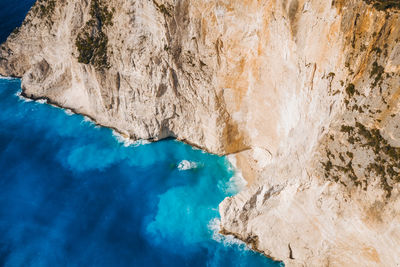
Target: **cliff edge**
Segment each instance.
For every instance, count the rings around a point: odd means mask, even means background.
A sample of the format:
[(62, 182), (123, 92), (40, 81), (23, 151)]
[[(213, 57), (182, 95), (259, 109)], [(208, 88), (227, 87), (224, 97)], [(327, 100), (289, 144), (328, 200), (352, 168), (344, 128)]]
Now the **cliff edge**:
[(400, 5), (399, 1), (371, 0), (267, 0), (263, 1), (173, 0), (126, 1), (120, 0), (38, 0), (28, 14), (22, 26), (14, 31), (0, 49), (0, 75), (22, 77), (23, 94), (32, 98), (45, 98), (58, 105), (89, 116), (104, 126), (111, 127), (130, 138), (156, 140), (173, 137), (217, 154), (234, 154), (249, 186), (235, 197), (225, 199), (220, 205), (221, 232), (238, 237), (269, 257), (284, 261), (287, 266), (400, 266), (400, 129)]

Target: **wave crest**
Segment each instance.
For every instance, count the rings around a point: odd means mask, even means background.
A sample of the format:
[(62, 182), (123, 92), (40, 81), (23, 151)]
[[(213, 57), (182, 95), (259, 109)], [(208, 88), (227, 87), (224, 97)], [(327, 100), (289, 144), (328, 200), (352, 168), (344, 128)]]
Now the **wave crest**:
[(218, 242), (218, 243), (222, 243), (224, 246), (228, 246), (228, 247), (232, 246), (236, 246), (244, 250), (250, 250), (250, 249), (247, 244), (231, 235), (222, 235), (220, 232), (221, 229), (220, 226), (221, 223), (219, 218), (215, 218), (209, 221), (208, 227), (212, 232), (213, 233), (212, 238), (214, 240)]
[[(20, 100), (24, 102), (32, 102), (33, 100), (29, 98), (27, 98), (23, 96), (22, 97), (22, 93), (23, 92), (19, 91), (15, 94), (19, 99)], [(0, 76), (0, 79), (4, 79), (5, 78), (1, 78)]]
[(178, 164), (178, 168), (180, 171), (191, 170), (189, 169), (194, 169), (198, 168), (199, 164), (195, 162), (192, 162), (187, 160), (183, 160)]
[(0, 75), (0, 79), (5, 80), (14, 80), (18, 78), (3, 76), (4, 75)]
[(75, 114), (71, 109), (65, 108), (64, 111), (66, 115), (71, 116)]
[(48, 101), (45, 99), (39, 99), (37, 100), (36, 101), (36, 102), (42, 104), (46, 104)]
[(114, 137), (118, 142), (123, 144), (126, 147), (132, 146), (135, 147), (143, 145), (150, 144), (151, 142), (147, 140), (143, 140), (143, 139), (135, 141), (113, 130), (112, 133)]

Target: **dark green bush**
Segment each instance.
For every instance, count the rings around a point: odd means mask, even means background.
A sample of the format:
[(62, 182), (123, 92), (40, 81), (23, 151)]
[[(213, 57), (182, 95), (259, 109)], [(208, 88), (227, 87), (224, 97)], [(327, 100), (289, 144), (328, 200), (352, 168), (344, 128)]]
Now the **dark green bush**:
[(112, 21), (114, 9), (110, 11), (106, 5), (100, 0), (92, 0), (90, 7), (90, 12), (91, 18), (82, 30), (78, 35), (75, 44), (79, 53), (78, 62), (93, 65), (96, 69), (101, 70), (109, 67), (107, 51), (108, 42), (108, 38), (104, 31), (105, 27), (113, 25)]
[(355, 88), (354, 84), (350, 83), (346, 88), (346, 92), (350, 98), (351, 97), (354, 96), (354, 95), (356, 91), (355, 92)]
[(76, 41), (76, 45), (79, 51), (78, 62), (86, 64), (90, 64), (94, 66), (99, 69), (106, 68), (108, 67), (107, 50), (108, 38), (103, 32), (99, 32), (91, 36), (89, 33), (85, 32), (78, 36)]
[(56, 2), (56, 0), (37, 0), (37, 1), (32, 10), (33, 10), (34, 14), (35, 14), (42, 19), (48, 17), (52, 17), (50, 16), (54, 13)]
[(396, 9), (400, 9), (400, 1), (398, 0), (363, 0), (368, 4), (372, 4), (375, 9), (382, 11), (387, 10), (392, 8)]
[(374, 77), (375, 75), (375, 79), (372, 85), (374, 87), (380, 83), (382, 82), (382, 76), (384, 73), (384, 67), (380, 66), (376, 61), (373, 64), (372, 69), (370, 74), (370, 78)]
[(107, 6), (100, 0), (92, 0), (91, 4), (90, 13), (92, 19), (96, 19), (100, 22), (101, 26), (108, 26), (113, 24), (112, 21), (114, 9), (111, 11), (109, 11)]

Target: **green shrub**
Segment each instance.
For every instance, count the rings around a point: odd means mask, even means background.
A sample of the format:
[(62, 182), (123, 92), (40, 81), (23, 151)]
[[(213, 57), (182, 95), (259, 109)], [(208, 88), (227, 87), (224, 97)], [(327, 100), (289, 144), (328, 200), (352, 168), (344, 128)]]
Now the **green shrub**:
[(349, 97), (353, 97), (356, 91), (355, 92), (355, 88), (354, 84), (350, 83), (346, 88), (346, 93), (347, 93)]
[(400, 1), (398, 0), (363, 0), (368, 4), (372, 4), (375, 9), (382, 11), (393, 8), (396, 9), (400, 9)]
[(93, 65), (98, 71), (109, 67), (107, 50), (108, 42), (108, 38), (104, 31), (105, 27), (113, 25), (112, 21), (114, 9), (110, 11), (106, 5), (100, 0), (92, 0), (90, 7), (90, 12), (91, 18), (82, 30), (78, 35), (75, 44), (79, 52), (78, 61), (80, 63)]
[(374, 77), (375, 75), (375, 79), (372, 85), (374, 87), (380, 83), (382, 82), (382, 76), (384, 72), (384, 67), (380, 66), (376, 61), (373, 64), (372, 69), (370, 74), (370, 78)]
[(56, 2), (56, 0), (38, 0), (32, 9), (34, 13), (35, 14), (40, 18), (42, 19), (48, 17), (52, 17), (50, 16), (54, 13)]
[(100, 32), (91, 36), (89, 33), (85, 32), (83, 34), (79, 35), (76, 41), (76, 45), (79, 51), (78, 62), (86, 64), (90, 64), (94, 66), (99, 69), (106, 68), (108, 67), (107, 51), (108, 37), (102, 32)]

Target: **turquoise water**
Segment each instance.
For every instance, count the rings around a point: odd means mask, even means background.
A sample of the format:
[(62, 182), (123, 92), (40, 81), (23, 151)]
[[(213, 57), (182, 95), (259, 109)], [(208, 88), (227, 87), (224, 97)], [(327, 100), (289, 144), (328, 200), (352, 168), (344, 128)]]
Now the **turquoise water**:
[[(25, 102), (16, 95), (20, 88), (20, 80), (0, 79), (0, 266), (279, 266), (279, 264), (246, 249), (244, 245), (238, 244), (217, 234), (218, 216), (218, 204), (227, 196), (234, 194), (237, 188), (232, 180), (233, 172), (225, 158), (207, 154), (182, 143), (172, 140), (148, 144), (127, 146), (116, 139), (111, 130), (99, 127), (79, 115), (68, 115), (64, 110), (35, 102)], [(184, 159), (189, 169), (181, 171)]]
[[(232, 178), (234, 174), (225, 158), (207, 154), (181, 143), (172, 140), (149, 144), (127, 146), (114, 136), (111, 130), (98, 127), (81, 116), (68, 114), (63, 110), (34, 102), (25, 102), (16, 95), (20, 89), (20, 81), (16, 79), (0, 79), (0, 266), (230, 266), (279, 266), (279, 264), (249, 250), (242, 244), (218, 234), (218, 204), (227, 196), (235, 194), (238, 188)], [(0, 0), (0, 43), (4, 41), (13, 29), (20, 25), (33, 0)], [(179, 170), (184, 166), (192, 167), (186, 170)]]

